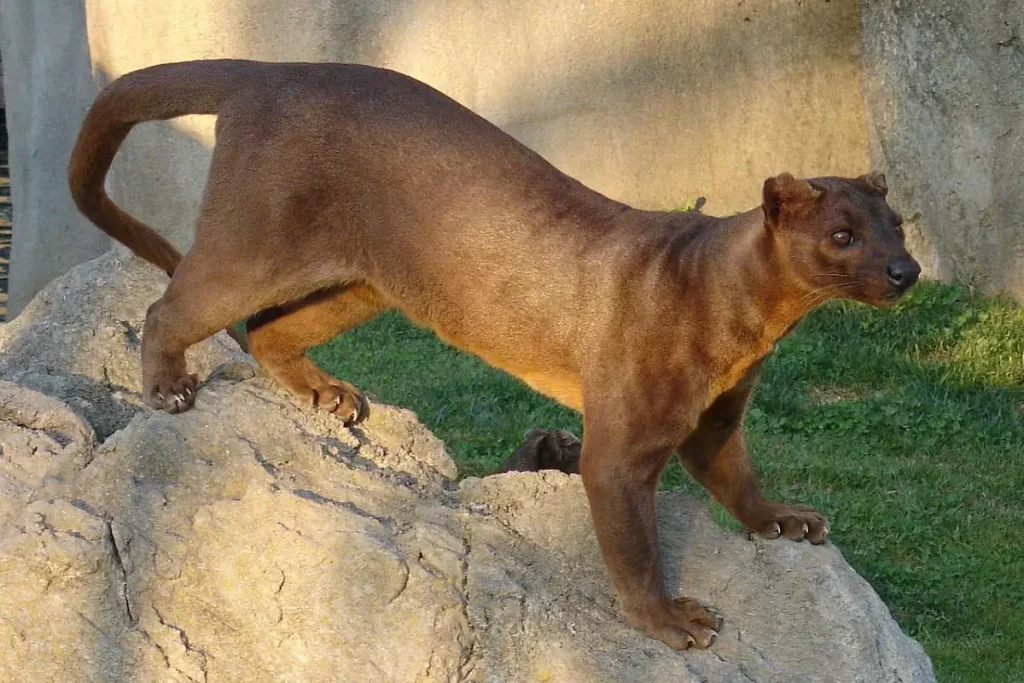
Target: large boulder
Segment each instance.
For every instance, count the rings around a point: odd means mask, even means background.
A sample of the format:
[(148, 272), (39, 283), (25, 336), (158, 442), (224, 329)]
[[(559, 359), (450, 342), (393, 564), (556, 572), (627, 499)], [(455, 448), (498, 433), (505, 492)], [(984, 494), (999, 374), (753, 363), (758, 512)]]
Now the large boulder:
[[(141, 408), (141, 336), (146, 310), (162, 293), (169, 279), (148, 264), (131, 257), (122, 258), (111, 252), (75, 268), (43, 289), (17, 318), (0, 327), (0, 375), (65, 399), (90, 421), (101, 439), (126, 425), (131, 416)], [(188, 350), (187, 358), (193, 371), (205, 375), (221, 364), (247, 358), (226, 334), (222, 332)]]
[[(355, 429), (296, 403), (218, 339), (197, 350), (195, 367), (225, 362), (200, 389), (194, 410), (174, 416), (138, 406), (136, 331), (144, 309), (164, 279), (154, 271), (108, 257), (71, 272), (45, 291), (18, 323), (3, 328), (0, 405), (0, 680), (89, 682), (374, 681), (600, 682), (635, 681), (933, 681), (931, 666), (921, 647), (902, 633), (872, 588), (849, 567), (836, 547), (748, 539), (718, 527), (701, 504), (680, 494), (664, 494), (659, 500), (664, 555), (670, 586), (716, 605), (727, 617), (721, 636), (709, 651), (677, 652), (641, 636), (622, 620), (603, 567), (579, 477), (555, 472), (507, 474), (459, 482), (445, 447), (408, 412), (375, 403), (369, 420)], [(116, 430), (100, 437), (90, 425), (107, 411)], [(104, 404), (95, 393), (115, 386), (122, 397)], [(123, 417), (116, 401), (132, 406)], [(65, 381), (42, 382), (45, 373)]]

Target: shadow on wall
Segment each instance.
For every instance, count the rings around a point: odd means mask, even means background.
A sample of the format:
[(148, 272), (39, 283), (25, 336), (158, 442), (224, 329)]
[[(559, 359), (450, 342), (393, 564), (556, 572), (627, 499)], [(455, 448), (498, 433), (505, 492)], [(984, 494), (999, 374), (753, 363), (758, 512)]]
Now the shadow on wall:
[[(93, 60), (112, 77), (150, 63), (197, 57), (236, 57), (272, 60), (355, 61), (391, 67), (432, 84), (533, 147), (566, 172), (611, 197), (646, 208), (668, 208), (691, 196), (708, 196), (710, 213), (730, 213), (756, 206), (763, 178), (785, 170), (804, 175), (859, 174), (868, 170), (869, 160), (859, 61), (859, 14), (852, 3), (780, 3), (768, 10), (749, 3), (694, 2), (684, 17), (675, 2), (652, 0), (637, 7), (621, 7), (618, 3), (498, 4), (466, 8), (461, 3), (333, 2), (303, 11), (286, 10), (274, 3), (233, 0), (232, 4), (199, 11), (198, 25), (226, 32), (215, 46), (186, 38), (172, 45), (166, 25), (152, 33), (154, 46), (130, 54), (126, 36), (102, 35), (103, 54)], [(175, 148), (176, 130), (209, 147), (213, 124), (206, 116), (190, 120), (142, 126), (130, 137), (111, 176), (114, 199), (182, 246), (189, 244), (209, 154)], [(304, 35), (301, 42), (280, 39), (289, 35)]]
[(10, 176), (8, 152), (8, 142), (5, 110), (0, 107), (0, 322), (6, 318), (9, 269), (11, 251), (12, 229), (12, 213), (10, 191)]
[[(708, 196), (710, 213), (732, 213), (758, 205), (763, 178), (786, 170), (799, 175), (860, 175), (869, 167), (858, 53), (858, 14), (853, 3), (779, 3), (769, 9), (742, 3), (710, 3), (674, 22), (651, 18), (650, 33), (599, 51), (577, 40), (562, 45), (551, 60), (571, 65), (551, 78), (542, 65), (520, 69), (497, 98), (479, 98), (481, 111), (509, 130), (586, 183), (618, 199), (648, 208), (671, 208), (687, 197)], [(678, 8), (662, 7), (670, 15)]]
[(89, 53), (84, 30), (84, 3), (44, 0), (29, 3), (2, 0), (0, 30), (4, 67), (6, 115), (10, 131), (9, 148), (13, 209), (19, 227), (12, 244), (9, 298), (9, 310), (16, 314), (48, 281), (77, 264), (95, 257), (110, 247), (108, 238), (96, 231), (86, 231), (87, 221), (75, 211), (66, 187), (67, 158), (77, 133), (78, 124), (95, 92), (88, 70)]

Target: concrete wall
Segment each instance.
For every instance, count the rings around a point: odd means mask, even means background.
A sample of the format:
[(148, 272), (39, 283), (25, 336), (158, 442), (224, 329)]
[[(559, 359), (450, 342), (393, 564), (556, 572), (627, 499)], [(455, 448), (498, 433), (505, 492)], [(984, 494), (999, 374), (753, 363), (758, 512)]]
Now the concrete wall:
[(83, 6), (76, 0), (0, 0), (0, 48), (2, 55), (14, 224), (8, 292), (8, 319), (21, 310), (44, 284), (76, 265), (109, 250), (110, 240), (77, 212), (66, 188), (67, 158), (73, 146), (78, 126), (97, 90), (91, 76)]
[[(358, 0), (282, 3), (269, 0), (86, 0), (77, 31), (86, 26), (89, 52), (77, 66), (89, 62), (99, 83), (152, 63), (203, 57), (231, 56), (273, 60), (356, 61), (392, 67), (424, 80), (476, 110), (538, 150), (563, 169), (611, 196), (646, 207), (671, 207), (699, 194), (709, 197), (707, 210), (728, 213), (756, 205), (763, 177), (786, 169), (798, 173), (861, 173), (869, 166), (860, 71), (857, 4), (841, 2), (695, 0), (683, 6), (672, 0), (625, 3), (608, 0), (555, 0), (543, 3), (473, 3), (460, 0)], [(196, 117), (140, 127), (129, 139), (109, 178), (114, 199), (182, 246), (189, 244), (212, 141), (212, 121)], [(65, 244), (96, 240), (96, 230), (73, 228), (73, 234), (54, 236), (52, 226), (59, 221), (73, 223), (64, 214), (34, 215), (16, 211), (15, 242)], [(52, 159), (38, 160), (14, 180), (15, 188), (32, 184), (54, 201), (65, 202), (63, 143)], [(66, 265), (40, 262), (40, 254), (23, 251), (21, 293), (35, 289)], [(17, 16), (3, 43), (4, 52), (20, 49), (26, 27), (37, 29), (55, 51), (64, 34)], [(46, 89), (45, 80), (61, 82), (75, 69), (36, 63), (35, 77), (23, 80), (25, 90)], [(76, 112), (58, 127), (62, 138), (71, 136), (81, 97), (77, 90), (55, 108)], [(40, 15), (52, 11), (60, 0), (33, 1)], [(24, 8), (26, 2), (3, 0), (6, 6)], [(26, 299), (21, 295), (11, 303), (15, 311)]]
[[(635, 3), (564, 0), (541, 3), (367, 0), (308, 3), (302, 11), (286, 3), (251, 0), (176, 0), (155, 5), (144, 0), (89, 0), (87, 16), (93, 63), (109, 78), (152, 63), (197, 57), (234, 56), (272, 60), (357, 61), (391, 67), (424, 80), (495, 122), (589, 185), (616, 198), (650, 207), (670, 207), (700, 193), (709, 197), (708, 211), (737, 211), (756, 205), (763, 177), (785, 170), (801, 173), (862, 173), (869, 164), (859, 63), (858, 15), (855, 3), (782, 1), (765, 10), (756, 2), (693, 1), (682, 14), (679, 1), (657, 0)], [(128, 145), (113, 176), (114, 198), (182, 244), (187, 244), (208, 160), (206, 153), (181, 139), (180, 130), (206, 145), (212, 141), (212, 122), (189, 121), (149, 126)]]
[(923, 3), (900, 0), (874, 0), (862, 3), (865, 81), (872, 158), (887, 172), (893, 200), (911, 220), (908, 232), (918, 257), (933, 276), (966, 281), (986, 291), (1005, 291), (1024, 301), (1024, 3), (1019, 0), (932, 0)]
[[(271, 60), (356, 61), (399, 69), (434, 85), (531, 145), (564, 170), (606, 194), (642, 207), (672, 207), (700, 194), (708, 197), (708, 213), (730, 213), (757, 205), (762, 179), (785, 169), (797, 174), (861, 174), (870, 168), (872, 155), (909, 184), (914, 176), (878, 150), (908, 121), (887, 129), (884, 117), (866, 109), (886, 99), (862, 82), (861, 14), (854, 0), (642, 0), (550, 0), (546, 2), (470, 2), (466, 0), (326, 0), (285, 3), (268, 0), (74, 0), (85, 4), (72, 34), (86, 32), (88, 49), (77, 66), (90, 65), (98, 84), (148, 64), (194, 58), (230, 56)], [(190, 117), (172, 122), (142, 125), (130, 136), (109, 180), (114, 199), (183, 247), (188, 245), (209, 159), (213, 127), (210, 117)], [(65, 32), (26, 20), (30, 5), (41, 15), (75, 4), (66, 0), (0, 1), (19, 26), (3, 32), (4, 61), (33, 35), (50, 41), (48, 50), (67, 53)], [(91, 228), (53, 235), (55, 223), (72, 222), (62, 211), (32, 215), (17, 211), (15, 239), (66, 245), (98, 238)], [(15, 173), (14, 186), (34, 186), (60, 208), (68, 199), (63, 182), (65, 147), (61, 141), (59, 152)], [(39, 55), (19, 98), (32, 99), (79, 71)], [(25, 258), (19, 292), (32, 290), (58, 270), (35, 253)], [(73, 137), (83, 90), (70, 89), (65, 105), (51, 98), (51, 105), (68, 112), (60, 122), (58, 140)], [(862, 21), (867, 33), (880, 21), (882, 10), (874, 10)], [(872, 64), (888, 64), (885, 50)], [(895, 193), (915, 204), (917, 195)]]

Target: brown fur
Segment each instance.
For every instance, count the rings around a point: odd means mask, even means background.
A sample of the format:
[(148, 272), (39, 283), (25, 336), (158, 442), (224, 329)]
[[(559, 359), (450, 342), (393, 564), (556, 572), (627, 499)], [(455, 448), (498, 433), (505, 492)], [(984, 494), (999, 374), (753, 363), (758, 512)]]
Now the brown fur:
[[(743, 443), (741, 421), (762, 358), (803, 315), (827, 299), (844, 296), (884, 306), (917, 280), (918, 267), (905, 251), (898, 217), (885, 203), (885, 182), (879, 175), (803, 180), (784, 174), (764, 182), (762, 206), (730, 218), (635, 210), (586, 188), (480, 117), (435, 90), (399, 73), (364, 66), (207, 61), (158, 66), (126, 75), (101, 92), (86, 118), (69, 166), (72, 195), (85, 215), (141, 256), (173, 274), (169, 287), (148, 313), (142, 344), (146, 400), (172, 412), (190, 407), (196, 379), (186, 372), (184, 349), (247, 315), (253, 355), (276, 379), (302, 399), (355, 421), (365, 416), (365, 402), (355, 388), (320, 371), (305, 357), (305, 350), (394, 307), (455, 345), (523, 379), (534, 388), (584, 413), (584, 441), (579, 464), (605, 562), (629, 623), (676, 648), (709, 645), (721, 620), (699, 602), (666, 594), (658, 556), (654, 495), (660, 472), (675, 452), (691, 473), (747, 527), (762, 534), (823, 542), (829, 527), (813, 509), (769, 501), (761, 495)], [(214, 154), (193, 248), (183, 259), (158, 234), (118, 210), (103, 193), (103, 180), (117, 149), (133, 124), (195, 113), (219, 114)]]
[(524, 436), (523, 441), (516, 449), (496, 470), (495, 474), (510, 472), (535, 472), (543, 470), (556, 470), (568, 474), (580, 474), (579, 464), (582, 448), (581, 442), (572, 433), (562, 430), (531, 429)]

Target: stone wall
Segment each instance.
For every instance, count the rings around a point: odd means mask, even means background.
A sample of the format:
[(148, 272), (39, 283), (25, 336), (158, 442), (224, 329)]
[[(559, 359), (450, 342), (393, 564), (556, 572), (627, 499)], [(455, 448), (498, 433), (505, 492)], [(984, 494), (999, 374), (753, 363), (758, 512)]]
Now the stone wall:
[[(542, 153), (559, 167), (612, 197), (646, 208), (670, 208), (698, 195), (708, 197), (707, 212), (727, 215), (756, 205), (763, 177), (783, 171), (811, 175), (864, 173), (874, 163), (890, 172), (898, 207), (917, 219), (912, 234), (933, 275), (963, 277), (989, 287), (1018, 291), (1024, 259), (1019, 240), (1021, 201), (1006, 189), (1020, 182), (1020, 131), (1001, 137), (1021, 97), (991, 92), (991, 85), (1013, 86), (1020, 46), (1012, 25), (999, 34), (1001, 16), (1020, 11), (1023, 0), (987, 0), (991, 13), (971, 13), (948, 1), (956, 26), (943, 28), (941, 13), (904, 10), (905, 2), (856, 3), (851, 0), (673, 1), (552, 0), (544, 3), (370, 0), (277, 3), (266, 0), (171, 0), (156, 4), (142, 0), (0, 0), (3, 56), (13, 88), (15, 137), (37, 156), (14, 168), (16, 231), (11, 306), (15, 313), (44, 282), (106, 245), (106, 239), (72, 212), (64, 181), (66, 158), (84, 107), (98, 86), (128, 71), (159, 62), (226, 56), (272, 60), (357, 61), (402, 70), (448, 93)], [(211, 117), (191, 117), (141, 126), (129, 137), (108, 183), (114, 199), (184, 248), (190, 241), (213, 138)], [(962, 153), (933, 152), (935, 136), (963, 137)], [(933, 55), (927, 51), (926, 26), (950, 39)], [(933, 107), (929, 93), (978, 93)], [(965, 178), (989, 178), (957, 195), (960, 204), (945, 202), (951, 187), (975, 183)], [(977, 145), (962, 125), (984, 119)], [(964, 158), (972, 161), (967, 175), (950, 172)]]
[(76, 211), (66, 186), (67, 160), (85, 111), (97, 92), (91, 73), (83, 7), (78, 0), (0, 0), (0, 50), (2, 54), (13, 212), (15, 226), (11, 251), (8, 296), (8, 318), (18, 313), (39, 290), (53, 278), (109, 249), (111, 241)]
[(887, 172), (893, 199), (913, 221), (908, 233), (914, 240), (914, 253), (933, 276), (966, 281), (987, 291), (1005, 291), (1024, 300), (1024, 97), (1024, 3), (1019, 0), (978, 0), (968, 3), (951, 0), (934, 0), (926, 3), (903, 0), (882, 0), (862, 3), (865, 85), (872, 159)]
[[(859, 69), (858, 13), (851, 3), (782, 1), (765, 10), (753, 3), (693, 2), (684, 16), (672, 0), (648, 0), (643, 3), (594, 2), (502, 3), (360, 1), (319, 3), (303, 12), (285, 4), (241, 0), (219, 3), (179, 0), (156, 10), (150, 2), (90, 0), (87, 15), (93, 63), (109, 78), (153, 63), (198, 57), (233, 56), (271, 60), (352, 61), (376, 64), (406, 72), (442, 90), (535, 148), (560, 167), (601, 192), (647, 207), (672, 207), (700, 193), (709, 197), (708, 211), (736, 212), (758, 204), (762, 179), (783, 169), (799, 173), (860, 173), (869, 165)], [(136, 214), (167, 231), (181, 245), (189, 242), (212, 137), (211, 120), (149, 126), (128, 145), (114, 171), (115, 198)], [(176, 18), (190, 16), (187, 28)], [(116, 18), (106, 11), (116, 5)]]
[[(77, 25), (61, 31), (24, 19), (24, 3), (3, 0), (4, 12), (22, 25), (5, 33), (4, 52), (21, 49), (25, 41), (50, 42), (49, 48), (37, 50), (36, 63), (11, 75), (33, 85), (19, 96), (39, 99), (35, 91), (90, 64), (100, 84), (143, 65), (191, 58), (229, 56), (275, 60), (331, 60), (373, 63), (408, 72), (455, 97), (538, 150), (563, 169), (611, 196), (646, 207), (671, 207), (699, 194), (709, 197), (707, 211), (729, 213), (756, 205), (763, 177), (786, 169), (798, 173), (861, 173), (869, 165), (859, 67), (858, 13), (854, 3), (781, 0), (769, 8), (754, 2), (693, 1), (685, 9), (670, 0), (631, 3), (560, 0), (544, 3), (402, 2), (391, 0), (278, 3), (255, 0), (171, 0), (156, 4), (142, 0), (86, 0)], [(183, 246), (189, 244), (212, 141), (212, 121), (194, 118), (142, 126), (130, 137), (111, 175), (110, 188), (115, 200)], [(64, 113), (49, 154), (13, 180), (16, 184), (65, 203), (64, 167), (83, 97), (77, 90), (49, 106)], [(56, 221), (42, 222), (33, 214), (19, 211), (15, 241), (63, 245), (100, 240), (99, 232), (60, 210)], [(67, 268), (22, 248), (22, 278), (12, 294), (12, 310), (18, 310), (44, 281)], [(44, 57), (87, 28), (88, 41), (76, 64), (58, 66)], [(38, 0), (32, 5), (41, 16), (69, 6), (66, 0)], [(43, 234), (44, 225), (68, 225), (67, 235)]]

